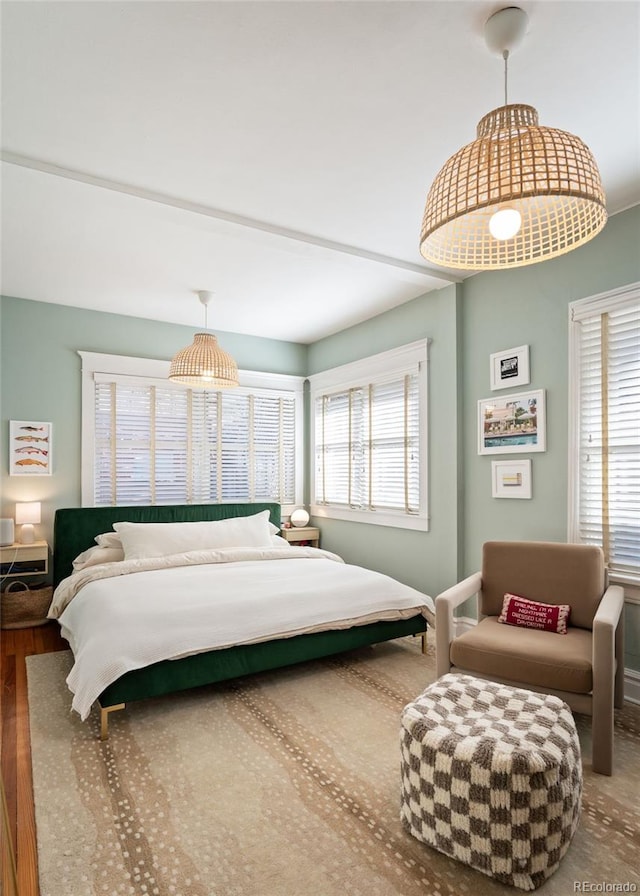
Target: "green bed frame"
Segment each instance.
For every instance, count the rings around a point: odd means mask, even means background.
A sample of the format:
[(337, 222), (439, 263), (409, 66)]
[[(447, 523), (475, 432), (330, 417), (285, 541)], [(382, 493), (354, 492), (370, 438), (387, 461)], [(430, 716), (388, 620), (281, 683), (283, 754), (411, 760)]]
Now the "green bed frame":
[[(201, 653), (175, 660), (165, 660), (127, 673), (107, 687), (99, 697), (101, 712), (101, 738), (107, 738), (109, 712), (122, 708), (129, 702), (210, 684), (253, 673), (286, 666), (409, 635), (426, 634), (427, 623), (421, 614), (408, 619), (379, 622), (345, 629), (319, 632), (247, 645), (243, 645)], [(73, 561), (78, 554), (95, 544), (95, 536), (111, 530), (114, 522), (188, 522), (204, 520), (217, 520), (250, 515), (269, 509), (271, 523), (280, 528), (280, 505), (275, 503), (253, 503), (246, 504), (164, 505), (120, 507), (71, 508), (56, 510), (54, 522), (53, 565), (54, 587), (64, 578), (71, 574)]]

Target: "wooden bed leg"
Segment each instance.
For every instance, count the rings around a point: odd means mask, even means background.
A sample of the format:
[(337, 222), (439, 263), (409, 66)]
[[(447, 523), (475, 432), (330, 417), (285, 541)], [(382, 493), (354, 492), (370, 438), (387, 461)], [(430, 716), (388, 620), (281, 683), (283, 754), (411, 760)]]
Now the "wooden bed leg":
[(427, 655), (427, 631), (421, 633), (415, 633), (411, 636), (415, 638), (420, 637), (421, 641), (421, 651), (423, 655)]
[(100, 706), (100, 719), (101, 723), (100, 740), (104, 741), (108, 739), (108, 719), (111, 712), (124, 709), (126, 705), (125, 703), (121, 703), (105, 707)]

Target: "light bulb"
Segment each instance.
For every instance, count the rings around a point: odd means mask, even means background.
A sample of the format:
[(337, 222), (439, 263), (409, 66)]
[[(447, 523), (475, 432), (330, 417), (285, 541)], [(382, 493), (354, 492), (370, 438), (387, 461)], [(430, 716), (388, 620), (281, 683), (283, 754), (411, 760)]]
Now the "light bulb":
[(516, 209), (508, 208), (502, 208), (493, 215), (489, 222), (489, 229), (493, 237), (498, 240), (506, 240), (511, 238), (517, 234), (520, 229), (522, 221), (520, 213)]

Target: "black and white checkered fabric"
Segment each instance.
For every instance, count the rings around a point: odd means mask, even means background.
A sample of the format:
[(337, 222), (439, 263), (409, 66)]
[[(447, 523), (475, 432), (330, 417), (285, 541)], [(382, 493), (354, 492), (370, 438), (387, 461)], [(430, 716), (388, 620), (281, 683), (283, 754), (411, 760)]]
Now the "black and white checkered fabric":
[(446, 674), (403, 710), (401, 723), (402, 825), (417, 839), (503, 883), (527, 890), (536, 889), (556, 870), (571, 841), (579, 820), (582, 790), (582, 770), (580, 745), (570, 708), (558, 698), (458, 674)]

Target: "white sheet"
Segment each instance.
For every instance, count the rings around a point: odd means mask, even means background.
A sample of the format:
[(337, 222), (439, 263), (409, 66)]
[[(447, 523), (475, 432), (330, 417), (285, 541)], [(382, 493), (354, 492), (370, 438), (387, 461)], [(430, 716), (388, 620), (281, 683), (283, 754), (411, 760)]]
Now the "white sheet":
[[(82, 584), (59, 617), (63, 636), (69, 641), (76, 661), (66, 682), (74, 695), (72, 706), (85, 719), (98, 695), (125, 672), (161, 661), (208, 650), (296, 635), (312, 631), (345, 628), (378, 620), (395, 620), (421, 614), (432, 624), (436, 612), (431, 598), (382, 574), (343, 563), (338, 556), (314, 548), (244, 551), (244, 559), (231, 559), (237, 552), (215, 551), (212, 563), (194, 562), (203, 552), (191, 552), (171, 558), (154, 558), (163, 568), (145, 568), (123, 573), (128, 561), (80, 571), (62, 582), (54, 596), (54, 605), (62, 592), (74, 591), (76, 577), (84, 577)], [(132, 561), (144, 565), (153, 561)]]

